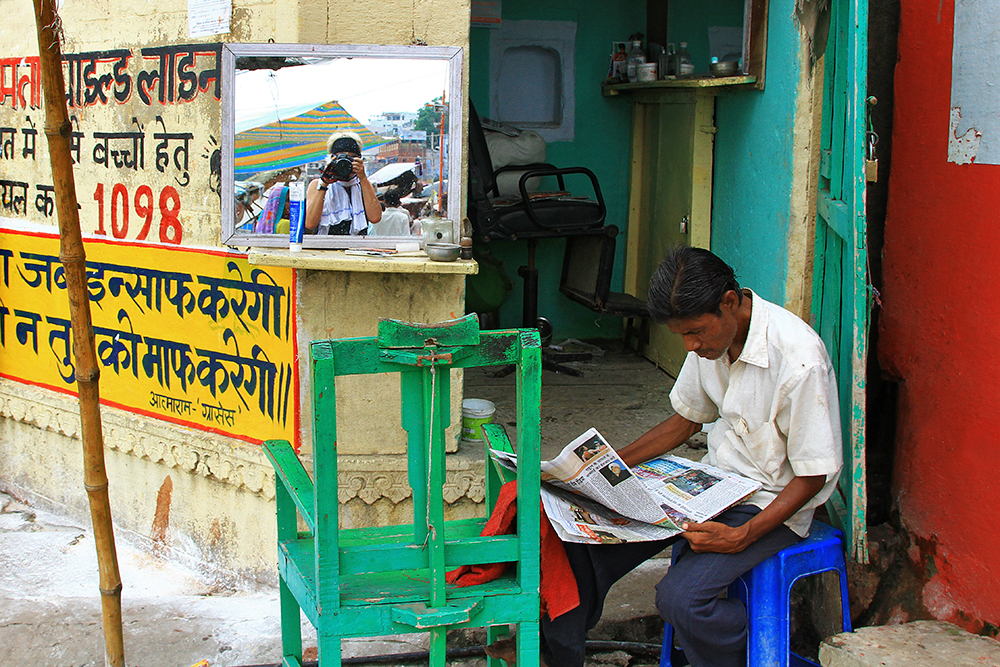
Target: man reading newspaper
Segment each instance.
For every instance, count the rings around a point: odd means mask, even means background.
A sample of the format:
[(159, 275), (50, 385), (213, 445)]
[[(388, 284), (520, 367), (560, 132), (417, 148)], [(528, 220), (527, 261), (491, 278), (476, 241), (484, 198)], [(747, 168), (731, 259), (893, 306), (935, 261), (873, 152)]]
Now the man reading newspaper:
[[(709, 433), (705, 463), (759, 482), (762, 488), (744, 502), (705, 522), (684, 521), (681, 535), (664, 540), (605, 544), (564, 543), (579, 591), (580, 605), (556, 618), (541, 618), (541, 650), (546, 667), (583, 667), (586, 632), (598, 623), (609, 587), (638, 565), (681, 538), (678, 558), (655, 589), (656, 606), (694, 667), (741, 667), (746, 664), (746, 610), (739, 600), (718, 597), (739, 576), (772, 555), (807, 536), (814, 509), (831, 497), (842, 466), (841, 436), (836, 383), (831, 361), (819, 336), (797, 316), (738, 285), (732, 268), (707, 250), (683, 247), (670, 251), (649, 282), (648, 303), (651, 316), (683, 338), (688, 354), (669, 397), (676, 413), (620, 451), (621, 459), (631, 468), (683, 444), (706, 423), (716, 422)], [(489, 647), (489, 654), (514, 662), (511, 643)]]

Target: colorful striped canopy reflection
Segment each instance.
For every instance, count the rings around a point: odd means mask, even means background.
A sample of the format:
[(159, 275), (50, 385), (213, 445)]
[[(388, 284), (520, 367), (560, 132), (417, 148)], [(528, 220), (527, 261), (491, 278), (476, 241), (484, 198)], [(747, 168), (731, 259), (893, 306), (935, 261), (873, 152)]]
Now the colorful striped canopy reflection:
[(334, 100), (292, 118), (275, 122), (237, 134), (235, 142), (235, 174), (238, 179), (244, 179), (255, 174), (289, 168), (324, 159), (326, 152), (326, 140), (334, 131), (347, 130), (356, 132), (360, 135), (366, 149), (386, 143), (392, 140), (379, 137), (370, 131)]

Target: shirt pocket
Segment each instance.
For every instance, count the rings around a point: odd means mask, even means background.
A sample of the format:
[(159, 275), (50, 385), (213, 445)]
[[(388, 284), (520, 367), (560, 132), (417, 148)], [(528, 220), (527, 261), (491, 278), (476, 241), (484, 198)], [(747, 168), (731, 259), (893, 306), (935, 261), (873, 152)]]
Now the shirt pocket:
[(751, 430), (745, 420), (741, 418), (734, 427), (734, 432), (742, 442), (747, 454), (755, 467), (773, 481), (777, 480), (786, 456), (784, 443), (779, 434), (775, 425), (770, 420), (755, 429)]

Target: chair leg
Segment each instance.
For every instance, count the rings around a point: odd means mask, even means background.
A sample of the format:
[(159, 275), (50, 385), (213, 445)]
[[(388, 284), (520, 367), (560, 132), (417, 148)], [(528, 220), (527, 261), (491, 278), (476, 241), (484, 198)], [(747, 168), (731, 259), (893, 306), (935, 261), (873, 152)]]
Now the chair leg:
[[(635, 332), (634, 325), (634, 318), (625, 318), (624, 345), (624, 350), (626, 351), (632, 348), (632, 338)], [(638, 354), (639, 343), (637, 342), (635, 349)]]
[(279, 582), (280, 611), (283, 659), (285, 663), (297, 666), (301, 666), (302, 658), (301, 618), (300, 607), (282, 578)]
[(320, 667), (342, 667), (342, 655), (341, 638), (339, 635), (333, 636), (318, 632), (317, 634), (318, 652), (318, 662)]
[[(791, 583), (783, 586), (781, 569), (777, 562), (766, 561), (743, 576), (748, 590), (747, 610), (748, 614), (748, 667), (788, 667), (790, 642), (788, 618), (790, 606), (789, 598)], [(774, 591), (778, 599), (768, 599), (767, 591)]]
[(446, 638), (447, 626), (433, 628), (430, 630), (429, 663), (430, 667), (446, 667), (446, 648), (447, 650)]
[[(487, 627), (487, 636), (486, 645), (488, 646), (510, 635), (510, 630), (508, 625), (495, 625)], [(505, 667), (505, 663), (500, 659), (487, 656), (486, 663), (487, 667)]]
[(848, 595), (848, 586), (846, 568), (846, 563), (842, 560), (838, 565), (837, 571), (840, 584), (840, 589), (842, 612), (842, 632), (853, 632), (849, 598)]
[(659, 667), (673, 667), (672, 655), (673, 653), (673, 631), (672, 627), (669, 623), (665, 623), (663, 635)]
[(517, 663), (520, 665), (538, 665), (539, 661), (540, 641), (539, 642), (540, 623), (536, 622), (522, 622), (518, 625), (517, 640)]

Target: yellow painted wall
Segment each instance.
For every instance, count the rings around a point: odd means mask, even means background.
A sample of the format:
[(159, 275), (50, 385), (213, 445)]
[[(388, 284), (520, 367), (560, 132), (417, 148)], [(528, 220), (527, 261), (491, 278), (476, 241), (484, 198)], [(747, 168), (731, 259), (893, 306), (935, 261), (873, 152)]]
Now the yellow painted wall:
[[(256, 445), (105, 406), (103, 415), (114, 518), (124, 538), (151, 540), (158, 495), (170, 477), (170, 524), (162, 547), (169, 553), (206, 562), (220, 574), (274, 581), (273, 474)], [(73, 106), (74, 129), (82, 133), (80, 162), (75, 171), (83, 232), (97, 232), (103, 202), (105, 234), (133, 242), (142, 234), (148, 202), (153, 201), (147, 242), (219, 248), (221, 218), (218, 174), (213, 172), (213, 157), (220, 144), (221, 105), (210, 82), (188, 102), (162, 105), (156, 98), (144, 103), (134, 88), (127, 102)], [(187, 37), (187, 0), (140, 0), (130, 3), (97, 0), (63, 3), (64, 55), (125, 49), (130, 56), (122, 69), (136, 84), (139, 73), (155, 68), (156, 59), (143, 58), (142, 49), (176, 45), (245, 42), (420, 44), (469, 48), (469, 0), (385, 0), (378, 3), (235, 1), (230, 35), (193, 39)], [(315, 338), (374, 334), (379, 316), (389, 316), (411, 321), (437, 321), (464, 314), (464, 275), (365, 274), (298, 270), (296, 307), (299, 378), (306, 380), (308, 342)], [(0, 487), (84, 519), (87, 511), (80, 466), (77, 406), (73, 397), (0, 377)], [(363, 381), (355, 399), (346, 404), (341, 467), (343, 516), (345, 524), (403, 520), (409, 511), (401, 433), (398, 428), (398, 383), (387, 377)], [(38, 186), (51, 183), (42, 108), (23, 108), (11, 96), (0, 100), (0, 127), (15, 127), (14, 158), (0, 160), (0, 179), (26, 184), (25, 201), (17, 208), (0, 209), (0, 225), (56, 225), (54, 213), (36, 205)], [(0, 59), (37, 56), (31, 1), (10, 0), (0, 31)], [(481, 512), (481, 476), (463, 451), (450, 458), (446, 495), (456, 516)], [(100, 165), (93, 152), (96, 132), (141, 132), (145, 140), (143, 169)], [(174, 159), (177, 143), (168, 143), (168, 162), (158, 164), (154, 133), (189, 133), (187, 176)], [(23, 155), (23, 129), (36, 129), (35, 160)], [(301, 382), (302, 424), (309, 425), (308, 382)], [(114, 75), (114, 60), (97, 61), (92, 76)], [(212, 68), (212, 55), (198, 55), (190, 69), (199, 73)], [(110, 139), (120, 161), (129, 139)], [(165, 197), (167, 222), (162, 240), (160, 198)], [(170, 218), (176, 208), (169, 187), (178, 193), (177, 225)], [(111, 224), (112, 199), (117, 196), (115, 228)], [(123, 208), (130, 211), (128, 232), (123, 229)], [(308, 429), (303, 429), (303, 451), (308, 455)], [(452, 407), (456, 429), (460, 396)]]

